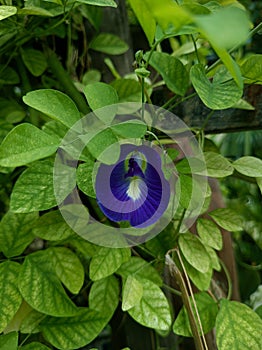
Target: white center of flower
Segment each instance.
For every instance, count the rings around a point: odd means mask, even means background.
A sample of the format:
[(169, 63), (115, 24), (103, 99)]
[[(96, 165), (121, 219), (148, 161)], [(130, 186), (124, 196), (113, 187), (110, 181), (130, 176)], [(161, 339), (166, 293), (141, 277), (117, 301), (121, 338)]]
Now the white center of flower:
[(129, 187), (126, 193), (131, 199), (135, 201), (139, 199), (141, 196), (141, 190), (140, 186), (143, 184), (143, 180), (141, 178), (133, 177), (130, 182)]

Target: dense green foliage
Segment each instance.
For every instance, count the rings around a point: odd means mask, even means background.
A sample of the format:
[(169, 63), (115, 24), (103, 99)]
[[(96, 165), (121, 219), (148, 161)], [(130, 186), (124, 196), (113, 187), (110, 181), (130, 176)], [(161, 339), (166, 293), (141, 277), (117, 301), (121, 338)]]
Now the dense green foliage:
[[(203, 335), (215, 329), (217, 350), (261, 350), (262, 311), (261, 280), (261, 227), (262, 161), (259, 154), (246, 153), (234, 155), (219, 150), (205, 133), (205, 122), (202, 128), (192, 130), (202, 148), (208, 177), (223, 180), (223, 190), (229, 199), (227, 208), (220, 208), (207, 212), (213, 188), (208, 188), (201, 216), (196, 221), (196, 236), (180, 227), (192, 196), (192, 173), (199, 174), (198, 163), (194, 167), (182, 160), (178, 160), (176, 151), (168, 150), (171, 159), (176, 161), (182, 194), (173, 220), (158, 236), (138, 246), (116, 248), (99, 246), (76, 234), (66, 222), (57, 207), (59, 194), (55, 193), (53, 180), (54, 158), (64, 136), (84, 115), (103, 107), (111, 107), (97, 114), (102, 126), (97, 134), (90, 128), (83, 140), (88, 147), (79, 155), (80, 161), (74, 178), (65, 179), (61, 168), (61, 181), (70, 192), (76, 184), (79, 192), (86, 200), (85, 219), (90, 213), (103, 223), (106, 219), (97, 207), (92, 175), (97, 160), (109, 164), (116, 162), (119, 156), (118, 142), (131, 138), (151, 140), (156, 136), (143, 120), (113, 123), (116, 114), (115, 103), (132, 102), (130, 114), (139, 109), (142, 102), (157, 104), (157, 92), (162, 91), (162, 107), (170, 110), (197, 95), (210, 112), (206, 120), (212, 119), (212, 111), (233, 108), (252, 110), (253, 106), (243, 99), (244, 86), (262, 83), (262, 54), (245, 51), (245, 46), (261, 28), (261, 24), (254, 25), (247, 9), (237, 1), (128, 0), (130, 17), (145, 34), (147, 42), (134, 56), (135, 64), (125, 76), (120, 76), (114, 57), (123, 58), (129, 47), (119, 36), (101, 31), (101, 26), (107, 19), (102, 17), (103, 7), (118, 7), (114, 0), (30, 0), (13, 2), (1, 1), (0, 10), (0, 167), (1, 196), (0, 204), (0, 349), (13, 350), (78, 349), (89, 344), (94, 347), (93, 341), (108, 332), (117, 333), (119, 325), (128, 315), (143, 328), (138, 338), (152, 330), (155, 344), (149, 348), (160, 350), (162, 340), (173, 334), (177, 335), (171, 349), (182, 349), (184, 339), (192, 336), (197, 350), (208, 349)], [(238, 257), (242, 264), (241, 277), (246, 266), (256, 279), (249, 291), (240, 286), (243, 303), (231, 300), (231, 281), (226, 266), (216, 255), (223, 247), (221, 228), (235, 233)], [(247, 212), (244, 200), (248, 192), (256, 205)], [(226, 286), (220, 286), (216, 281), (217, 274), (226, 275)], [(167, 135), (157, 135), (162, 148), (170, 141)], [(111, 73), (111, 82), (102, 81), (105, 70)], [(183, 303), (179, 310), (170, 300), (174, 297)], [(97, 57), (105, 62), (100, 70), (96, 65)], [(171, 283), (166, 278), (167, 272), (177, 283)]]

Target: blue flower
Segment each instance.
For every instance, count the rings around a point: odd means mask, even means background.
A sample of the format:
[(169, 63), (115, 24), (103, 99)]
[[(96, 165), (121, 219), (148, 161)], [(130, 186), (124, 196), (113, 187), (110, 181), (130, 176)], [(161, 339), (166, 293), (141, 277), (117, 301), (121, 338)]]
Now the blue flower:
[(102, 164), (99, 166), (96, 178), (95, 187), (98, 205), (104, 214), (113, 222), (129, 221), (130, 225), (134, 227), (141, 228), (151, 225), (160, 219), (167, 208), (170, 197), (170, 187), (169, 183), (165, 178), (161, 166), (161, 159), (159, 153), (151, 147), (147, 146), (137, 146), (130, 144), (121, 145), (121, 152), (120, 157), (117, 163), (113, 165), (108, 165)]

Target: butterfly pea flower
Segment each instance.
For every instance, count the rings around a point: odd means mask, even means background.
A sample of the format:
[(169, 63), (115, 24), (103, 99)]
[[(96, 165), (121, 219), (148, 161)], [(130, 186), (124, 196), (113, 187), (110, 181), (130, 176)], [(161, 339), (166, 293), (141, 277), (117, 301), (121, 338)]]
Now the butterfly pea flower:
[(131, 226), (138, 228), (144, 228), (157, 222), (162, 216), (167, 208), (170, 197), (170, 184), (165, 178), (162, 169), (162, 162), (159, 153), (151, 147), (146, 145), (138, 146), (131, 144), (122, 144), (120, 156), (116, 164), (111, 165), (101, 164), (98, 169), (95, 184), (96, 195), (98, 204), (101, 210), (111, 221), (115, 222), (128, 221)]

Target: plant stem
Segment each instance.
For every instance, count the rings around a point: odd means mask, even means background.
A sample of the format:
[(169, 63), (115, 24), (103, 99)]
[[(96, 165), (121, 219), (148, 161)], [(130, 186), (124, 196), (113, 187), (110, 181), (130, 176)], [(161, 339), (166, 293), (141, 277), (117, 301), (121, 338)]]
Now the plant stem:
[(86, 114), (90, 112), (90, 110), (84, 98), (74, 85), (68, 73), (67, 72), (63, 67), (56, 54), (52, 50), (45, 46), (44, 50), (49, 66), (52, 72), (56, 77), (60, 83), (66, 93), (73, 99), (77, 106), (80, 111), (84, 114)]
[(197, 318), (203, 341), (205, 349), (208, 350), (208, 349), (204, 335), (204, 334), (201, 321), (197, 307), (193, 292), (190, 281), (187, 274), (186, 270), (181, 257), (179, 250), (177, 249), (176, 251), (178, 258), (183, 270), (187, 283), (188, 288), (191, 295), (192, 300)]
[(166, 284), (163, 284), (163, 288), (167, 289), (167, 290), (176, 295), (181, 296), (182, 296), (182, 293), (179, 291), (173, 288)]
[(181, 291), (181, 295), (183, 303), (187, 311), (189, 319), (191, 329), (195, 344), (196, 350), (204, 350), (203, 344), (200, 336), (194, 314), (192, 308), (192, 307), (186, 285), (182, 275), (175, 263), (170, 256), (168, 251), (165, 257), (166, 258), (166, 262), (169, 268), (171, 274), (175, 278), (179, 285)]
[(227, 279), (228, 287), (227, 299), (230, 300), (232, 295), (232, 283), (230, 275), (228, 270), (226, 266), (222, 260), (220, 258), (219, 260), (221, 265), (225, 273)]

